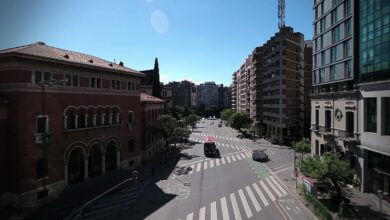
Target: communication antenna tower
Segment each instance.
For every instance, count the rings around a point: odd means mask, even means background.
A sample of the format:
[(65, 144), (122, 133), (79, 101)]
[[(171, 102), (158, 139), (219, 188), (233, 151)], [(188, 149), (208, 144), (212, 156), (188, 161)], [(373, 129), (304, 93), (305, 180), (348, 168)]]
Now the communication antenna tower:
[(285, 27), (285, 0), (278, 0), (278, 12), (279, 24), (278, 22), (279, 29), (281, 29)]

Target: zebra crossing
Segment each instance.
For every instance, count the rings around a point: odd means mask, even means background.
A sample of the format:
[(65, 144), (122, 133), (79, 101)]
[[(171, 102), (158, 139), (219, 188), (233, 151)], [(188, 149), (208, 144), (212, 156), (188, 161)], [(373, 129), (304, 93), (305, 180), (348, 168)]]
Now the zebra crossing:
[(108, 196), (102, 198), (95, 203), (85, 209), (83, 213), (82, 219), (104, 219), (104, 217), (111, 216), (115, 213), (121, 211), (128, 210), (131, 206), (137, 199), (144, 190), (147, 185), (148, 185), (150, 181), (145, 181), (145, 182), (136, 186), (132, 187), (127, 187)]
[(227, 220), (234, 219), (239, 220), (251, 218), (262, 211), (278, 198), (284, 197), (288, 194), (284, 188), (279, 184), (273, 176), (265, 178), (239, 189), (238, 190), (220, 198), (200, 208), (199, 211), (195, 210), (192, 212), (187, 214), (184, 219), (188, 220), (199, 219), (220, 219)]
[(230, 137), (218, 135), (213, 134), (199, 133), (193, 133), (193, 135), (207, 137), (211, 137), (222, 140), (233, 141), (239, 142), (241, 140), (235, 137)]
[[(181, 165), (182, 167), (187, 166), (187, 167), (191, 167), (191, 170), (187, 174), (191, 174), (199, 172), (202, 170), (207, 170), (221, 166), (227, 164), (246, 159), (247, 158), (252, 156), (250, 152), (244, 151), (240, 151), (242, 152), (237, 152), (221, 156), (221, 158), (211, 159), (202, 160), (197, 162), (190, 163)], [(171, 178), (175, 178), (173, 175)]]
[[(221, 147), (230, 148), (237, 150), (249, 151), (250, 149), (244, 146), (240, 146), (236, 145), (223, 143), (219, 142), (217, 142), (215, 143), (217, 147)], [(204, 143), (204, 141), (200, 139), (193, 138), (189, 138), (190, 141), (192, 141), (200, 143)]]

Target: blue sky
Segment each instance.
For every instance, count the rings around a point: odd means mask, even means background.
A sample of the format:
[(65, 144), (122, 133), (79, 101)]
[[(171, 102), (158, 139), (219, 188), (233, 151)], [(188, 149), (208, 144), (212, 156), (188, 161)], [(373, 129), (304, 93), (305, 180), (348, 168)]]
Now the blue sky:
[[(277, 0), (110, 0), (1, 0), (0, 5), (0, 49), (43, 41), (52, 46), (89, 54), (108, 60), (124, 61), (125, 66), (138, 70), (153, 68), (154, 58), (158, 57), (160, 65), (160, 79), (165, 82), (176, 80), (189, 79), (197, 83), (214, 80), (216, 83), (231, 84), (231, 74), (238, 68), (248, 54), (257, 46), (261, 45), (278, 31), (277, 6)], [(286, 25), (293, 27), (295, 31), (303, 33), (306, 39), (312, 39), (312, 0), (286, 0)]]

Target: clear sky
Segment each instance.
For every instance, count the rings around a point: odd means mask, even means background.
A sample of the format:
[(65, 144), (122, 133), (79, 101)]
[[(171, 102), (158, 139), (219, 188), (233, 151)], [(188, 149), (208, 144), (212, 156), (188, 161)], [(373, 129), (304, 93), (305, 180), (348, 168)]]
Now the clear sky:
[[(40, 41), (44, 41), (48, 45), (93, 55), (111, 61), (123, 61), (126, 66), (137, 70), (152, 69), (154, 62), (154, 58), (158, 56), (160, 67), (160, 79), (165, 82), (176, 80), (188, 79), (198, 83), (206, 81), (213, 81), (217, 83), (230, 84), (232, 73), (237, 70), (248, 54), (257, 46), (261, 45), (278, 31), (277, 4), (279, 0), (0, 0), (0, 49), (8, 48)], [(286, 0), (286, 25), (293, 27), (295, 31), (303, 33), (306, 39), (312, 39), (312, 0)]]

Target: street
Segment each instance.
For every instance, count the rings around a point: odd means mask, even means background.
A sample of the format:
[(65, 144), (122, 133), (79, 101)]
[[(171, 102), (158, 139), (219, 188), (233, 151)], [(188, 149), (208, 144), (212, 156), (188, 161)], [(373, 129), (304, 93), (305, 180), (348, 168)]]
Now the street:
[[(84, 219), (108, 218), (123, 219), (180, 219), (185, 220), (200, 219), (309, 219), (303, 209), (291, 194), (289, 188), (295, 186), (295, 181), (290, 179), (293, 172), (293, 162), (292, 151), (276, 146), (270, 146), (267, 141), (255, 143), (251, 140), (236, 138), (237, 134), (233, 129), (223, 126), (218, 128), (216, 120), (205, 120), (200, 123), (190, 136), (190, 142), (195, 143), (180, 153), (188, 156), (181, 158), (171, 173), (164, 178), (153, 181), (140, 182), (137, 186), (126, 188), (115, 194), (111, 198), (107, 197), (90, 208), (84, 215)], [(202, 141), (209, 136), (214, 138), (221, 158), (208, 158), (204, 156)], [(258, 148), (265, 149), (270, 159), (266, 165), (252, 160), (251, 151)], [(122, 205), (127, 202), (129, 206)], [(288, 186), (284, 185), (287, 180)], [(281, 183), (280, 179), (285, 179)]]

